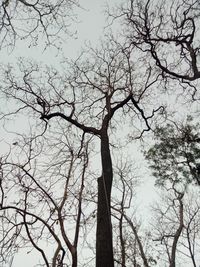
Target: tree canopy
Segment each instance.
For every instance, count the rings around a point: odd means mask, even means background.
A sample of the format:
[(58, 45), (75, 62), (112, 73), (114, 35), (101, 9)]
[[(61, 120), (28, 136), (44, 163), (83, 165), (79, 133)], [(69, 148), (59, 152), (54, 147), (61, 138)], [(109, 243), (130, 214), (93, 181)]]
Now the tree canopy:
[(185, 124), (179, 125), (175, 123), (170, 123), (163, 127), (157, 127), (155, 131), (155, 137), (156, 141), (154, 146), (146, 153), (146, 157), (151, 163), (151, 167), (153, 170), (153, 174), (157, 179), (157, 184), (164, 184), (168, 182), (185, 184), (194, 183), (200, 185), (199, 166), (200, 168), (200, 144), (199, 127), (199, 123), (194, 124), (194, 123), (191, 117), (188, 117)]

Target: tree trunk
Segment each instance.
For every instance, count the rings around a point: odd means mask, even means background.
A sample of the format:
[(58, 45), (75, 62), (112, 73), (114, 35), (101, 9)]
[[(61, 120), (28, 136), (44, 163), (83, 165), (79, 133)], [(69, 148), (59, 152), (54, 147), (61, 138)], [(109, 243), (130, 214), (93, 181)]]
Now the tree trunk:
[(109, 146), (109, 139), (106, 130), (101, 136), (101, 149), (102, 171), (102, 176), (98, 180), (98, 194), (97, 217), (97, 223), (96, 246), (96, 267), (114, 267), (112, 235), (111, 215), (110, 208), (111, 192), (113, 176), (112, 164)]
[(174, 238), (172, 246), (171, 256), (170, 265), (169, 267), (175, 267), (176, 265), (176, 258), (177, 244), (182, 231), (184, 226), (183, 221), (183, 204), (182, 199), (184, 195), (183, 193), (181, 194), (179, 194), (178, 198), (177, 198), (179, 202), (179, 226), (174, 236)]
[(75, 248), (72, 254), (72, 267), (77, 267), (77, 249)]

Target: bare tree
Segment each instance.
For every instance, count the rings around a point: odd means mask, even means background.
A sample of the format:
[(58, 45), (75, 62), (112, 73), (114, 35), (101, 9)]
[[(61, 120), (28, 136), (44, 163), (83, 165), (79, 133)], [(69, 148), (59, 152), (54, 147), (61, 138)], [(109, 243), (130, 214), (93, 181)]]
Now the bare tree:
[[(31, 63), (26, 67), (22, 62), (20, 66), (21, 72), (21, 76), (13, 73), (12, 68), (6, 70), (5, 73), (4, 93), (8, 99), (15, 101), (17, 108), (10, 113), (11, 114), (19, 112), (28, 113), (32, 116), (40, 118), (47, 130), (47, 125), (56, 120), (65, 122), (67, 127), (70, 125), (79, 132), (82, 132), (82, 143), (88, 134), (97, 137), (100, 142), (101, 163), (102, 167), (102, 174), (98, 181), (97, 227), (96, 248), (96, 266), (108, 266), (110, 267), (114, 265), (113, 255), (112, 230), (110, 206), (111, 200), (111, 193), (113, 178), (113, 171), (110, 148), (110, 137), (115, 131), (118, 124), (130, 120), (130, 124), (136, 117), (141, 125), (139, 132), (140, 137), (146, 131), (151, 129), (150, 122), (155, 113), (163, 108), (161, 107), (152, 110), (150, 101), (143, 103), (151, 88), (157, 81), (158, 77), (152, 73), (152, 69), (147, 67), (146, 72), (146, 76), (136, 76), (135, 78), (133, 60), (134, 51), (129, 47), (123, 46), (110, 39), (106, 46), (99, 50), (90, 49), (89, 59), (82, 60), (80, 57), (76, 62), (69, 63), (68, 69), (65, 69), (65, 74), (60, 74), (54, 69), (48, 68), (41, 74), (38, 66)], [(136, 87), (136, 77), (138, 80)], [(114, 116), (117, 112), (119, 116)]]
[[(192, 188), (184, 192), (177, 190), (175, 185), (170, 188), (166, 188), (165, 194), (162, 188), (163, 200), (154, 209), (155, 223), (153, 227), (153, 236), (154, 240), (157, 244), (157, 249), (159, 252), (160, 264), (164, 264), (171, 267), (177, 266), (177, 264), (182, 262), (192, 264), (192, 266), (197, 267), (197, 259), (196, 257), (197, 249), (199, 246), (199, 202), (196, 198), (196, 193), (192, 192)], [(195, 191), (200, 191), (196, 187)]]
[(119, 9), (118, 14), (115, 13), (111, 16), (115, 18), (123, 17), (124, 29), (123, 33), (129, 41), (131, 45), (138, 48), (140, 53), (143, 53), (145, 57), (147, 57), (151, 63), (151, 66), (161, 73), (164, 82), (164, 86), (166, 86), (166, 81), (171, 81), (171, 86), (181, 82), (181, 85), (184, 91), (189, 91), (193, 98), (194, 99), (198, 98), (197, 89), (197, 81), (194, 81), (200, 78), (199, 63), (199, 32), (200, 10), (200, 6), (198, 1), (187, 1), (183, 0), (169, 1), (158, 1), (146, 0), (142, 1), (134, 0), (130, 0), (128, 4)]
[(118, 178), (114, 185), (114, 192), (112, 200), (112, 216), (114, 217), (113, 224), (114, 229), (115, 251), (115, 261), (118, 265), (123, 267), (130, 266), (138, 267), (141, 266), (150, 267), (153, 262), (153, 257), (151, 254), (151, 249), (149, 245), (152, 241), (145, 232), (143, 225), (142, 220), (138, 221), (137, 208), (135, 203), (136, 201), (136, 189), (139, 184), (139, 179), (136, 175), (138, 169), (134, 167), (134, 163), (128, 160), (123, 157), (123, 161), (122, 158), (115, 167), (115, 174)]
[(17, 40), (23, 40), (28, 39), (31, 45), (38, 45), (38, 41), (42, 42), (41, 41), (41, 37), (45, 36), (45, 46), (57, 44), (57, 39), (62, 37), (62, 35), (70, 35), (69, 26), (75, 17), (73, 14), (73, 10), (74, 6), (78, 5), (78, 1), (68, 0), (65, 1), (61, 0), (54, 1), (50, 0), (46, 1), (42, 0), (36, 1), (16, 0), (2, 0), (0, 6), (0, 47), (9, 46), (14, 46)]
[(55, 140), (60, 136), (54, 132), (54, 139), (49, 137), (48, 142), (52, 145), (46, 147), (44, 138), (39, 137), (30, 139), (24, 137), (15, 142), (15, 148), (10, 155), (1, 158), (1, 177), (0, 181), (1, 199), (0, 220), (1, 218), (0, 234), (1, 232), (0, 247), (1, 263), (5, 263), (12, 259), (21, 248), (27, 248), (36, 250), (40, 256), (35, 259), (35, 264), (39, 263), (40, 259), (44, 262), (40, 266), (69, 266), (77, 267), (77, 250), (80, 231), (84, 230), (84, 221), (88, 219), (84, 214), (83, 208), (86, 204), (83, 200), (84, 187), (86, 182), (88, 163), (88, 142), (84, 142), (80, 152), (80, 147), (72, 145), (75, 140), (70, 141), (71, 137), (68, 129), (67, 134), (63, 132), (59, 134), (63, 137), (58, 140)]

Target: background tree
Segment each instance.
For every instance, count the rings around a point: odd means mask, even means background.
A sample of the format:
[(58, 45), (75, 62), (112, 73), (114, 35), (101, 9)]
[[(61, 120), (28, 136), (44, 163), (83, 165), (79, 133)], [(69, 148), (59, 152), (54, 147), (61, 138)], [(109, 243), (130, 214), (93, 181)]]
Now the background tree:
[(167, 187), (161, 189), (162, 197), (154, 208), (154, 224), (152, 230), (152, 237), (154, 241), (154, 250), (155, 256), (157, 250), (158, 265), (171, 266), (169, 267), (180, 265), (192, 266), (197, 267), (198, 265), (198, 249), (200, 240), (199, 237), (199, 200), (198, 196), (199, 188), (192, 188), (192, 186), (186, 191), (180, 191), (180, 185), (178, 191), (174, 183), (174, 185)]
[(146, 154), (146, 158), (150, 161), (150, 166), (153, 170), (153, 174), (157, 179), (157, 184), (166, 184), (169, 180), (171, 183), (175, 183), (186, 184), (191, 183), (199, 185), (200, 183), (199, 169), (200, 159), (200, 150), (199, 123), (194, 122), (191, 117), (188, 117), (185, 123), (180, 124), (176, 123), (169, 123), (163, 127), (158, 126), (155, 131), (155, 139), (156, 141), (154, 146), (152, 146)]
[(163, 1), (143, 0), (145, 1), (130, 0), (127, 5), (120, 7), (118, 11), (110, 12), (111, 18), (122, 18), (122, 22), (124, 25), (123, 33), (128, 40), (131, 46), (138, 48), (140, 54), (144, 54), (144, 58), (148, 59), (152, 67), (158, 71), (161, 75), (162, 85), (167, 90), (181, 87), (185, 95), (189, 94), (194, 100), (199, 99), (198, 88), (198, 79), (200, 78), (199, 65), (199, 29), (200, 7), (198, 1), (186, 1), (182, 0), (170, 1), (167, 2)]
[(60, 0), (54, 1), (50, 0), (46, 1), (41, 0), (37, 1), (31, 1), (21, 0), (17, 1), (7, 0), (2, 0), (0, 6), (0, 16), (1, 20), (0, 25), (0, 47), (6, 47), (15, 45), (17, 40), (23, 40), (27, 39), (31, 46), (35, 46), (41, 43), (41, 38), (45, 37), (45, 46), (56, 45), (59, 49), (58, 42), (58, 38), (63, 38), (62, 36), (70, 35), (69, 25), (75, 18), (73, 12), (73, 8), (78, 5), (78, 1), (74, 1), (68, 0), (64, 1)]
[(200, 12), (199, 2), (195, 1), (190, 1), (188, 2), (180, 0), (172, 1), (167, 3), (164, 1), (152, 1), (150, 0), (142, 2), (131, 0), (127, 9), (124, 9), (125, 17), (127, 25), (130, 30), (130, 41), (140, 49), (149, 54), (163, 73), (178, 79), (187, 80), (191, 81), (199, 78), (198, 63), (197, 59), (199, 54), (198, 37), (198, 24)]
[[(156, 235), (155, 241), (160, 241), (160, 245), (164, 247), (166, 258), (162, 258), (165, 262), (166, 266), (174, 267), (179, 261), (179, 259), (186, 257), (185, 262), (190, 258), (190, 263), (197, 267), (196, 250), (196, 245), (198, 248), (199, 239), (198, 235), (199, 231), (198, 229), (199, 204), (198, 193), (199, 188), (195, 188), (199, 183), (198, 166), (199, 168), (199, 125), (191, 116), (188, 116), (184, 123), (172, 122), (163, 127), (160, 126), (155, 129), (155, 144), (147, 151), (146, 156), (147, 160), (150, 162), (150, 166), (156, 179), (156, 184), (160, 186), (162, 194), (165, 194), (165, 200), (159, 201), (159, 203), (156, 209), (157, 216), (157, 229), (153, 230)], [(159, 253), (163, 255), (163, 249), (162, 247)], [(198, 192), (191, 193), (193, 190)], [(163, 207), (159, 204), (164, 203)]]
[(144, 226), (142, 222), (138, 222), (137, 218), (138, 216), (137, 212), (136, 201), (136, 189), (139, 184), (139, 177), (136, 176), (138, 169), (134, 167), (134, 163), (124, 159), (124, 156), (114, 168), (116, 177), (119, 178), (115, 180), (114, 187), (114, 191), (112, 201), (112, 215), (114, 218), (113, 220), (115, 252), (115, 261), (118, 266), (135, 266), (133, 267), (142, 266), (149, 267), (151, 262), (150, 249), (147, 239), (145, 241), (145, 236), (144, 232), (140, 229)]
[(1, 158), (1, 233), (0, 247), (1, 259), (1, 264), (11, 261), (20, 250), (28, 247), (30, 253), (34, 248), (38, 253), (34, 263), (42, 262), (41, 266), (77, 266), (77, 250), (80, 230), (84, 234), (85, 222), (89, 216), (85, 208), (87, 204), (85, 200), (83, 204), (84, 187), (87, 183), (86, 179), (88, 175), (87, 171), (88, 167), (88, 141), (84, 142), (81, 151), (77, 144), (77, 138), (70, 134), (70, 129), (64, 130), (62, 132), (54, 131), (48, 137), (47, 141), (42, 137), (32, 138), (24, 136), (15, 143), (15, 147), (9, 155)]

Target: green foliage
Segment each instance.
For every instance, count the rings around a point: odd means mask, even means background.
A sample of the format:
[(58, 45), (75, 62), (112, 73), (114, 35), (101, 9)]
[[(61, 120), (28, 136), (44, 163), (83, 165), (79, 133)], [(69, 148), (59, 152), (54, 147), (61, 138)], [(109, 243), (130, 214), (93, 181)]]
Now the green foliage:
[(192, 117), (188, 117), (185, 124), (180, 125), (173, 123), (168, 124), (164, 127), (157, 127), (155, 131), (155, 143), (145, 154), (146, 158), (150, 163), (150, 167), (152, 168), (153, 174), (156, 178), (156, 184), (161, 186), (165, 184), (169, 181), (173, 183), (180, 183), (185, 185), (191, 183), (200, 185), (200, 135), (199, 131), (200, 127), (199, 123), (194, 123)]

